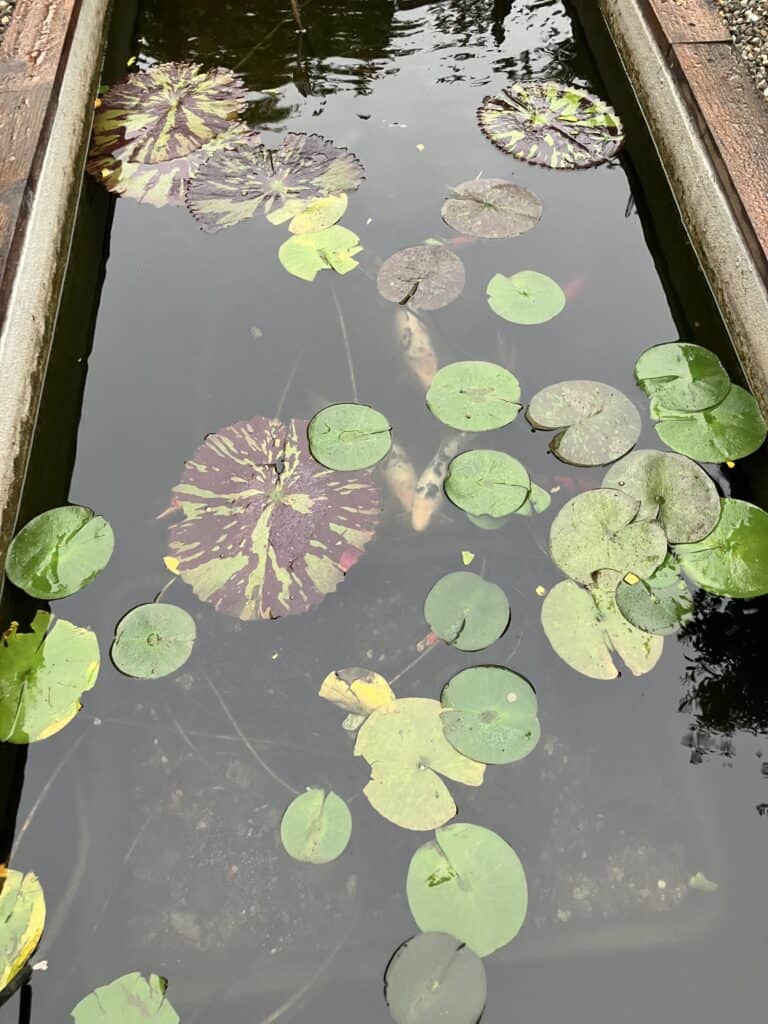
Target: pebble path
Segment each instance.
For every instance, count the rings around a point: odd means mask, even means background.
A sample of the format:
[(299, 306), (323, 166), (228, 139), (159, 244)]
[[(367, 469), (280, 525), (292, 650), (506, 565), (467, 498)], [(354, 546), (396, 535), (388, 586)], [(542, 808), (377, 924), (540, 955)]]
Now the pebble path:
[(715, 0), (721, 12), (742, 58), (748, 66), (760, 92), (768, 101), (768, 0)]

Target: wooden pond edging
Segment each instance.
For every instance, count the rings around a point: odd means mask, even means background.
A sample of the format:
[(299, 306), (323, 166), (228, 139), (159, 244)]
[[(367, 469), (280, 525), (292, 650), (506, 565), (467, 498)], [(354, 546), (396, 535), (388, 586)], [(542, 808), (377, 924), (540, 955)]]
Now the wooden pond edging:
[(598, 8), (633, 89), (657, 149), (684, 224), (716, 300), (749, 385), (766, 417), (768, 413), (768, 105), (758, 92), (712, 0), (572, 0), (586, 23)]
[(0, 46), (0, 324), (0, 564), (13, 531), (41, 395), (71, 241), (103, 57), (111, 0), (19, 0)]

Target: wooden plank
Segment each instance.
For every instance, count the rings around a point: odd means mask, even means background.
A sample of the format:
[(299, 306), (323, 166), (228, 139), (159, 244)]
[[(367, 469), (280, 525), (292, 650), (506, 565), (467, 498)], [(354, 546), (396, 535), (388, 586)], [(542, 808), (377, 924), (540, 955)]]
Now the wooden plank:
[(686, 43), (673, 46), (673, 66), (679, 75), (700, 128), (716, 162), (721, 167), (723, 184), (730, 193), (731, 205), (748, 241), (764, 266), (768, 249), (768, 118), (763, 99), (756, 90), (748, 71), (731, 44), (715, 43)]
[(44, 153), (46, 139), (56, 104), (56, 97), (64, 66), (69, 42), (80, 0), (19, 0), (0, 46), (0, 137), (3, 143), (0, 152), (0, 324), (3, 317), (3, 308), (11, 287), (16, 255), (23, 235), (30, 199)]
[(696, 42), (729, 42), (731, 38), (727, 26), (712, 0), (644, 0), (645, 5), (655, 19), (668, 45), (670, 44)]

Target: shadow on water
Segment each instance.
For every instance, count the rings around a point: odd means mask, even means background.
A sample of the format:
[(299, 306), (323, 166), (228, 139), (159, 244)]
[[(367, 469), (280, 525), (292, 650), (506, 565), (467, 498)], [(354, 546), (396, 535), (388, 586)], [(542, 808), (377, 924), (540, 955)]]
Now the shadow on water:
[[(515, 522), (499, 534), (474, 530), (449, 507), (422, 535), (388, 502), (377, 537), (345, 583), (310, 615), (249, 624), (218, 616), (177, 581), (169, 593), (195, 616), (199, 639), (192, 659), (175, 677), (150, 683), (120, 676), (105, 657), (117, 619), (166, 583), (164, 527), (156, 522), (182, 466), (205, 434), (258, 413), (308, 418), (323, 404), (351, 398), (338, 312), (324, 280), (309, 286), (288, 277), (275, 261), (276, 229), (257, 221), (205, 237), (182, 211), (116, 204), (88, 184), (22, 517), (66, 499), (92, 505), (113, 524), (118, 541), (111, 565), (88, 589), (61, 603), (63, 615), (98, 631), (103, 661), (99, 682), (76, 723), (30, 752), (23, 791), (23, 752), (10, 751), (3, 822), (26, 821), (52, 778), (56, 779), (24, 837), (20, 865), (39, 872), (49, 898), (49, 932), (40, 953), (51, 965), (21, 997), (0, 1010), (0, 1020), (53, 1024), (90, 989), (132, 969), (168, 975), (172, 1001), (186, 1024), (225, 1014), (233, 1024), (299, 1019), (385, 1024), (381, 977), (392, 951), (415, 930), (402, 889), (409, 858), (424, 838), (388, 826), (359, 795), (368, 775), (334, 709), (315, 698), (320, 682), (331, 668), (359, 664), (395, 676), (399, 695), (432, 696), (468, 660), (441, 646), (415, 661), (427, 628), (421, 612), (426, 589), (468, 549), (512, 598), (512, 626), (493, 654), (534, 681), (545, 733), (537, 750), (512, 770), (490, 768), (483, 788), (457, 792), (460, 815), (509, 836), (529, 872), (529, 919), (516, 942), (489, 959), (489, 1024), (511, 1012), (532, 1024), (567, 1016), (571, 1024), (672, 1018), (682, 1024), (759, 1012), (763, 972), (753, 967), (764, 936), (758, 892), (765, 867), (752, 853), (766, 837), (738, 773), (711, 775), (718, 759), (692, 767), (679, 741), (685, 717), (693, 722), (694, 745), (720, 750), (714, 738), (768, 731), (758, 643), (766, 622), (765, 602), (731, 603), (697, 595), (695, 618), (648, 677), (601, 683), (575, 675), (556, 657), (540, 632), (538, 591), (558, 579), (545, 550), (550, 519)], [(707, 344), (736, 372), (724, 332), (620, 69), (585, 13), (583, 36), (561, 0), (445, 0), (441, 3), (309, 0), (302, 5), (307, 35), (297, 34), (288, 0), (145, 0), (137, 31), (139, 64), (191, 59), (239, 69), (251, 91), (249, 122), (276, 130), (319, 131), (361, 155), (368, 179), (350, 201), (349, 220), (366, 246), (360, 270), (335, 283), (362, 398), (386, 412), (415, 462), (425, 466), (442, 438), (396, 351), (391, 307), (377, 298), (371, 279), (380, 261), (398, 247), (445, 232), (438, 210), (446, 186), (478, 174), (511, 177), (542, 195), (546, 213), (539, 228), (523, 239), (467, 247), (467, 292), (447, 311), (424, 318), (441, 358), (500, 358), (520, 376), (527, 396), (557, 378), (599, 377), (632, 394), (632, 366), (642, 348), (677, 336)], [(513, 77), (557, 78), (586, 84), (614, 102), (627, 127), (628, 145), (620, 160), (593, 173), (555, 174), (512, 162), (484, 141), (473, 120), (478, 101)], [(327, 867), (288, 863), (275, 836), (290, 795), (310, 784), (330, 787), (350, 800), (355, 826), (349, 853)], [(522, 264), (546, 270), (571, 288), (568, 315), (531, 333), (491, 319), (484, 288), (493, 272)], [(554, 508), (603, 476), (554, 462), (541, 438), (517, 423), (511, 444), (539, 483), (558, 490)], [(757, 458), (716, 479), (723, 492), (760, 498), (764, 464)], [(120, 79), (129, 51), (124, 30), (104, 77)], [(29, 619), (32, 608), (8, 590), (3, 618)], [(718, 892), (697, 892), (688, 883), (699, 872), (720, 884)], [(641, 445), (656, 446), (646, 417)]]

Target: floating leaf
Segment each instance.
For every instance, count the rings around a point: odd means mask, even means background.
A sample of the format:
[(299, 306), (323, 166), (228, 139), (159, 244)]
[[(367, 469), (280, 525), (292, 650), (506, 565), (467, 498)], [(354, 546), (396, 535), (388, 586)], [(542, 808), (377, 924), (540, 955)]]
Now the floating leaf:
[(596, 572), (611, 569), (624, 576), (631, 571), (645, 579), (662, 563), (667, 553), (667, 539), (661, 526), (657, 522), (636, 519), (641, 502), (616, 490), (598, 489), (579, 494), (564, 505), (553, 522), (550, 535), (550, 548), (553, 561), (568, 576), (586, 585), (592, 583)]
[(595, 466), (609, 463), (621, 457), (635, 445), (641, 433), (641, 417), (635, 405), (621, 392), (605, 384), (593, 381), (577, 380), (561, 382), (544, 388), (532, 398), (526, 414), (531, 425), (538, 429), (559, 431), (550, 443), (549, 448), (561, 461), (578, 466)]
[(707, 462), (726, 462), (746, 457), (761, 447), (766, 438), (767, 428), (756, 401), (748, 391), (733, 384), (724, 400), (717, 405), (703, 411), (687, 413), (668, 409), (655, 402), (651, 403), (651, 416), (659, 421), (655, 428), (660, 439), (671, 448), (698, 461)]
[(441, 212), (442, 218), (450, 227), (464, 235), (487, 238), (510, 238), (524, 233), (535, 227), (542, 215), (542, 203), (538, 196), (528, 190), (503, 179), (487, 178), (477, 178), (453, 187), (451, 194), (443, 204)]
[(517, 510), (515, 514), (529, 517), (547, 511), (551, 505), (551, 494), (534, 482), (532, 482), (529, 496), (522, 506)]
[(319, 691), (319, 696), (331, 702), (348, 713), (348, 719), (350, 731), (358, 728), (369, 714), (381, 707), (393, 704), (396, 698), (394, 692), (387, 681), (380, 674), (361, 668), (346, 668), (329, 673), (324, 680)]
[(480, 361), (462, 361), (452, 363), (440, 369), (434, 377), (426, 396), (427, 406), (438, 420), (456, 429), (474, 432), (497, 429), (511, 423), (517, 416), (521, 408), (520, 399), (521, 393), (519, 381), (513, 374), (498, 364)]
[(109, 191), (159, 208), (165, 206), (184, 206), (186, 194), (190, 182), (204, 162), (218, 149), (249, 139), (255, 144), (259, 144), (260, 136), (246, 125), (237, 123), (187, 155), (156, 163), (122, 161), (112, 154), (112, 136), (108, 134), (103, 140), (97, 133), (94, 139), (85, 169)]
[(111, 88), (103, 97), (94, 120), (94, 146), (100, 154), (110, 153), (117, 161), (156, 164), (184, 157), (197, 150), (228, 129), (247, 104), (247, 94), (242, 80), (231, 71), (221, 68), (204, 71), (199, 64), (168, 62), (131, 75)]
[(485, 970), (481, 960), (465, 945), (453, 937), (443, 933), (428, 932), (416, 936), (401, 945), (394, 954), (388, 965), (385, 976), (385, 998), (391, 1015), (398, 1024), (477, 1024), (485, 1007), (487, 991)]
[(484, 776), (484, 766), (465, 757), (448, 743), (443, 732), (439, 701), (420, 698), (403, 698), (372, 713), (360, 729), (355, 748), (355, 754), (364, 758), (372, 768), (371, 778), (363, 791), (371, 804), (383, 816), (401, 827), (416, 830), (429, 830), (438, 827), (455, 816), (457, 809), (452, 797), (440, 775), (471, 786), (480, 786)]
[(358, 261), (353, 258), (362, 251), (359, 236), (340, 224), (314, 233), (293, 235), (280, 246), (278, 253), (279, 260), (284, 269), (293, 275), (307, 281), (313, 281), (318, 273), (325, 269), (335, 270), (341, 276), (358, 267)]
[(359, 470), (371, 467), (386, 457), (392, 446), (391, 427), (387, 419), (375, 409), (361, 404), (346, 403), (329, 406), (317, 413), (310, 422), (308, 428), (309, 449), (313, 458), (322, 465), (330, 469), (346, 471)]
[(8, 987), (24, 969), (37, 948), (45, 925), (46, 909), (43, 891), (38, 878), (35, 874), (3, 869), (0, 873), (0, 999)]
[(400, 250), (385, 260), (378, 272), (377, 285), (379, 293), (387, 300), (403, 305), (408, 304), (411, 309), (436, 310), (447, 305), (459, 296), (465, 285), (465, 273), (463, 264), (457, 255), (444, 246), (419, 245)]
[(640, 356), (635, 365), (635, 377), (639, 385), (648, 397), (657, 401), (666, 408), (675, 410), (700, 411), (719, 404), (727, 395), (731, 387), (731, 381), (717, 356), (701, 346), (687, 343), (669, 343), (651, 347)]
[(670, 544), (695, 542), (707, 536), (717, 524), (720, 514), (720, 502), (717, 490), (712, 480), (698, 465), (684, 456), (651, 450), (642, 449), (631, 453), (607, 471), (602, 483), (603, 487), (619, 490), (640, 502), (637, 519), (658, 519), (666, 534)]
[(147, 979), (137, 971), (123, 976), (106, 985), (96, 989), (77, 1004), (71, 1014), (76, 1024), (154, 1024), (179, 1024), (179, 1017), (166, 997), (167, 983), (166, 979), (153, 974)]
[(61, 619), (56, 620), (47, 611), (37, 611), (29, 633), (18, 633), (17, 623), (13, 623), (0, 642), (0, 742), (26, 744), (48, 738), (63, 729), (81, 709), (80, 697), (95, 685), (100, 663), (98, 640), (93, 632)]
[(304, 612), (335, 590), (350, 567), (354, 565), (375, 531), (380, 511), (380, 493), (370, 473), (340, 474), (320, 467), (309, 454), (305, 421), (293, 420), (288, 424), (257, 416), (209, 435), (189, 462), (172, 494), (172, 505), (182, 511), (183, 519), (169, 528), (169, 552), (179, 559), (179, 573), (201, 599), (212, 603), (218, 611), (243, 619), (269, 618)]
[[(512, 518), (512, 514), (500, 517), (495, 517), (487, 515), (473, 515), (467, 512), (467, 519), (474, 525), (481, 529), (488, 531), (494, 531), (502, 528), (508, 524)], [(521, 512), (519, 514), (526, 514)]]
[(321, 196), (306, 203), (301, 210), (294, 215), (289, 224), (289, 231), (293, 234), (312, 233), (322, 231), (336, 224), (346, 212), (348, 205), (348, 197), (346, 193), (335, 195)]
[(571, 667), (582, 674), (597, 679), (612, 679), (620, 675), (612, 655), (618, 655), (636, 677), (650, 671), (658, 661), (663, 649), (663, 637), (652, 635), (636, 628), (623, 616), (616, 606), (615, 593), (618, 578), (614, 573), (600, 574), (596, 585), (586, 590), (571, 580), (561, 581), (547, 593), (542, 605), (541, 618), (543, 629), (555, 652)]
[(461, 553), (462, 563), (466, 566), (468, 566), (474, 561), (475, 557), (474, 553), (468, 550), (463, 550)]
[(468, 757), (487, 764), (506, 764), (515, 762), (525, 757), (534, 749), (540, 738), (541, 730), (537, 714), (537, 700), (532, 687), (526, 680), (506, 667), (487, 665), (467, 669), (456, 674), (442, 691), (441, 700), (443, 708), (443, 726), (446, 737), (452, 746)]
[(192, 651), (196, 637), (195, 621), (189, 613), (179, 607), (165, 603), (148, 603), (134, 608), (123, 617), (117, 625), (111, 651), (111, 658), (118, 670), (129, 676), (146, 679), (153, 679), (166, 676), (176, 671), (186, 663)]
[(698, 586), (714, 594), (737, 598), (751, 598), (768, 593), (768, 513), (753, 504), (736, 499), (724, 498), (721, 502), (721, 514), (717, 526), (708, 536), (696, 543), (677, 545), (675, 552), (682, 568)]
[[(222, 149), (213, 154), (200, 169), (191, 183), (187, 195), (187, 207), (203, 229), (208, 232), (214, 232), (230, 227), (259, 213), (269, 214), (295, 199), (305, 202), (321, 197), (356, 190), (364, 179), (363, 167), (354, 154), (317, 134), (286, 133), (279, 149), (272, 150), (252, 139)], [(299, 212), (294, 206), (291, 216)]]
[(676, 633), (679, 628), (692, 618), (694, 609), (693, 600), (686, 582), (680, 577), (676, 561), (669, 555), (663, 564), (645, 581), (633, 576), (625, 577), (617, 586), (615, 595), (617, 607), (628, 621), (640, 630), (660, 636)]
[(334, 860), (344, 852), (351, 836), (352, 824), (351, 816), (345, 801), (334, 793), (317, 788), (312, 788), (296, 797), (286, 810), (281, 823), (281, 841), (287, 853), (296, 860), (317, 864), (325, 864)]
[(9, 548), (6, 563), (6, 572), (11, 582), (31, 596), (44, 600), (53, 600), (70, 596), (87, 586), (107, 565), (114, 550), (114, 534), (108, 522), (89, 509), (81, 506), (63, 506), (46, 511), (26, 524), (13, 540)]
[(406, 884), (409, 906), (419, 928), (426, 932), (435, 931), (448, 933), (463, 942), (479, 956), (487, 956), (513, 939), (521, 928), (527, 912), (528, 892), (524, 869), (515, 851), (498, 835), (490, 830), (476, 825), (461, 823), (439, 828), (434, 839), (418, 849), (410, 862)]
[(496, 96), (485, 97), (478, 111), (478, 119), (481, 129), (488, 139), (501, 150), (527, 162), (557, 169), (577, 169), (595, 166), (609, 160), (618, 152), (624, 138), (622, 124), (614, 110), (598, 97), (580, 88), (552, 81), (526, 81), (513, 83)]
[(500, 587), (471, 572), (453, 572), (441, 578), (430, 590), (424, 605), (424, 616), (432, 631), (445, 641), (463, 651), (477, 651), (486, 648), (501, 637), (509, 624), (510, 610), (506, 595)]
[(508, 276), (497, 274), (488, 282), (487, 295), (489, 304), (495, 313), (509, 322), (524, 325), (540, 324), (549, 321), (562, 312), (566, 303), (566, 296), (558, 284), (548, 276), (532, 270), (524, 270)]
[(528, 498), (531, 488), (530, 478), (524, 466), (517, 460), (505, 453), (492, 450), (479, 449), (462, 453), (450, 461), (444, 487), (446, 496), (456, 505), (474, 516), (502, 517), (518, 510)]

